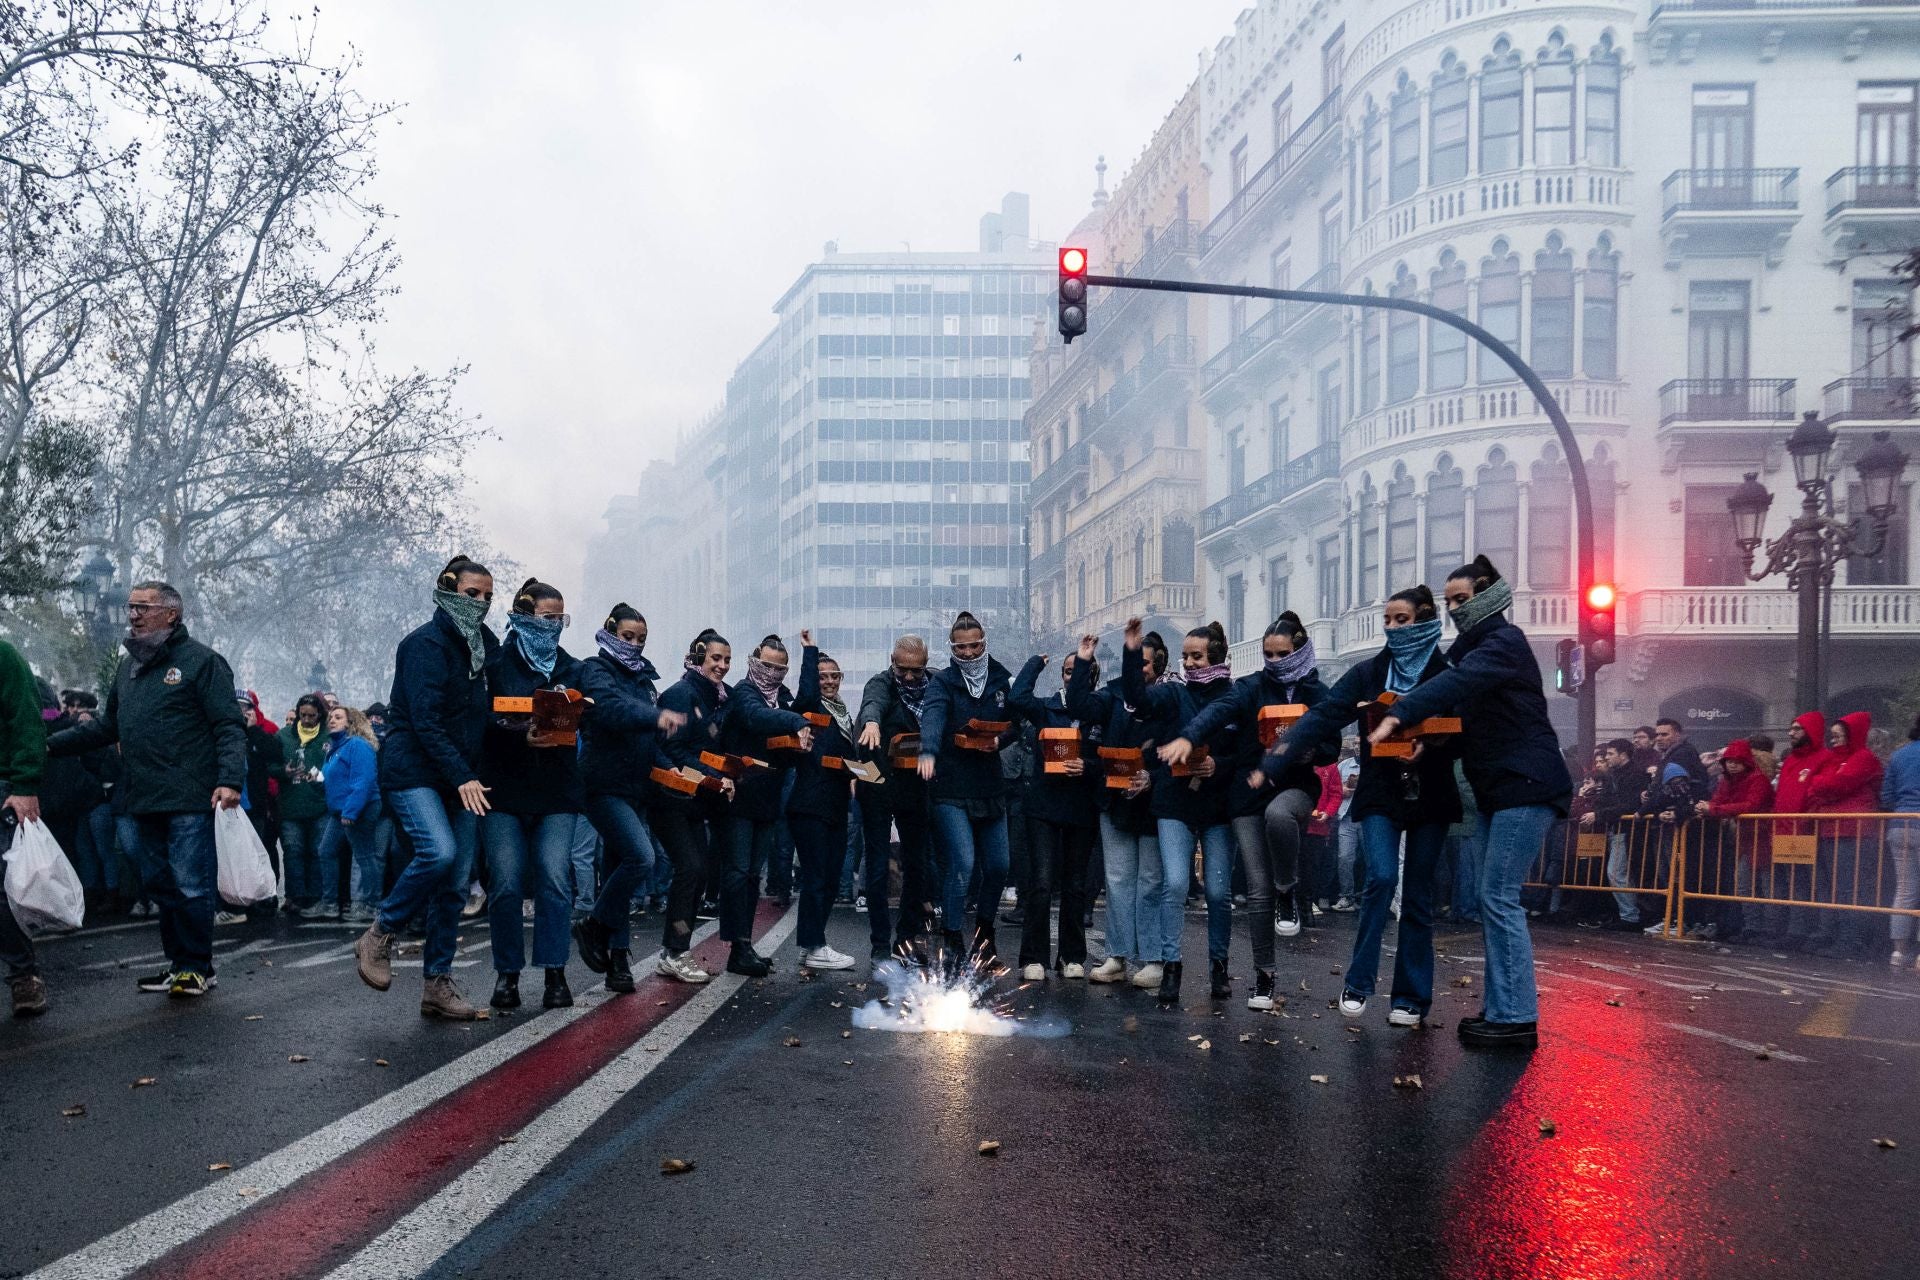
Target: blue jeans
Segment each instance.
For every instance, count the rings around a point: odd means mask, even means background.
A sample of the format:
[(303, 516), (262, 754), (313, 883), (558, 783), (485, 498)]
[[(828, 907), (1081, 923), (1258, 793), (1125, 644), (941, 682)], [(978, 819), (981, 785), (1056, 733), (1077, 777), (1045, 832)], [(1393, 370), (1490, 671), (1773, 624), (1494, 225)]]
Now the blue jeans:
[(120, 825), (121, 838), (131, 844), (147, 896), (158, 910), (162, 944), (172, 972), (190, 971), (213, 976), (212, 949), (217, 869), (212, 808), (200, 812), (129, 815)]
[[(1406, 860), (1392, 992), (1392, 1006), (1425, 1014), (1431, 1005), (1434, 962), (1432, 923), (1438, 864), (1447, 834), (1447, 823), (1418, 825), (1406, 831)], [(1372, 814), (1360, 819), (1361, 840), (1367, 864), (1366, 884), (1361, 898), (1356, 940), (1346, 975), (1346, 990), (1364, 997), (1374, 993), (1382, 940), (1397, 883), (1401, 877), (1399, 857), (1402, 830), (1386, 815)]]
[(412, 856), (380, 908), (376, 928), (385, 933), (397, 933), (423, 908), (426, 912), (426, 934), (423, 947), (424, 977), (449, 975), (456, 950), (457, 930), (475, 860), (478, 821), (454, 795), (445, 795), (431, 787), (383, 791), (384, 802), (412, 846)]
[(1336, 820), (1338, 896), (1352, 900), (1357, 896), (1357, 865), (1359, 861), (1360, 833), (1358, 824), (1343, 816)]
[(792, 814), (787, 821), (800, 862), (799, 911), (796, 941), (801, 950), (813, 950), (826, 946), (825, 929), (847, 844), (847, 825), (844, 819), (836, 821), (807, 814)]
[(1159, 849), (1162, 862), (1162, 900), (1159, 955), (1145, 957), (1148, 961), (1181, 962), (1185, 905), (1196, 838), (1201, 846), (1203, 883), (1207, 903), (1209, 960), (1227, 960), (1232, 926), (1231, 891), (1234, 850), (1231, 826), (1225, 822), (1210, 824), (1197, 833), (1185, 823), (1175, 819), (1157, 819)]
[(523, 906), (530, 871), (535, 905), (533, 960), (536, 968), (565, 968), (569, 954), (570, 902), (569, 870), (574, 838), (575, 814), (519, 815), (493, 811), (480, 824), (480, 839), (485, 850), (490, 882), (488, 910), (494, 970), (500, 973), (519, 973), (525, 965)]
[(1555, 815), (1550, 807), (1541, 805), (1504, 809), (1480, 816), (1481, 863), (1478, 889), (1487, 966), (1484, 1016), (1494, 1023), (1520, 1023), (1537, 1021), (1537, 1003), (1531, 939), (1519, 892), (1527, 871), (1537, 859)]
[(838, 898), (851, 900), (854, 895), (854, 886), (859, 875), (864, 847), (864, 819), (859, 801), (855, 799), (850, 802), (846, 853), (837, 890)]
[(351, 827), (343, 824), (338, 813), (329, 813), (322, 835), (319, 856), (323, 867), (338, 866), (340, 846), (345, 843), (351, 851), (350, 891), (353, 907), (376, 910), (384, 891), (385, 861), (379, 841), (380, 827), (384, 806), (376, 796), (362, 811)]
[[(570, 875), (573, 909), (582, 912), (592, 910), (597, 892), (601, 839), (585, 813), (574, 815), (570, 855)], [(643, 884), (638, 891), (645, 894), (649, 887)]]
[(1134, 958), (1147, 963), (1159, 958), (1164, 875), (1157, 834), (1136, 835), (1118, 831), (1105, 811), (1099, 816), (1107, 893), (1105, 949), (1110, 957)]
[(1475, 923), (1480, 923), (1481, 911), (1479, 880), (1482, 860), (1482, 844), (1477, 821), (1466, 833), (1456, 838), (1453, 845), (1452, 909), (1456, 917)]
[(288, 902), (302, 908), (310, 908), (323, 903), (331, 905), (338, 902), (338, 863), (322, 852), (323, 835), (327, 826), (332, 824), (331, 814), (320, 817), (282, 819), (281, 839), (285, 862)]
[(592, 794), (587, 798), (587, 815), (605, 845), (609, 869), (593, 909), (593, 917), (609, 931), (609, 950), (629, 951), (631, 947), (630, 916), (634, 897), (651, 883), (656, 863), (656, 843), (648, 822), (638, 803), (625, 797), (607, 794)]
[(943, 897), (945, 931), (963, 932), (969, 893), (978, 863), (980, 885), (974, 903), (976, 930), (992, 935), (1000, 898), (1009, 875), (1010, 859), (1007, 818), (1004, 814), (990, 818), (972, 818), (961, 805), (935, 801), (930, 807), (932, 834), (946, 867)]
[(776, 854), (780, 823), (733, 817), (725, 825), (721, 885), (719, 932), (724, 941), (746, 944), (751, 942), (753, 918), (758, 905), (761, 877)]

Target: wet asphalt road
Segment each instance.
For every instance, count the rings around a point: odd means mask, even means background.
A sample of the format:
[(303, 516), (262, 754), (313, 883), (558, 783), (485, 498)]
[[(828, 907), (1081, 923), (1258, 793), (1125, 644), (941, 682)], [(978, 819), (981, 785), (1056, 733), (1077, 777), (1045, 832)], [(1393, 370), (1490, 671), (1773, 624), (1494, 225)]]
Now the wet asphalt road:
[[(1383, 999), (1352, 1022), (1332, 1010), (1351, 939), (1350, 917), (1281, 945), (1279, 1012), (1245, 1010), (1246, 940), (1235, 937), (1235, 998), (1216, 1005), (1192, 967), (1182, 1008), (1160, 1011), (1149, 992), (1053, 980), (1017, 992), (1017, 1013), (1066, 1018), (1071, 1033), (1053, 1040), (851, 1030), (851, 1010), (875, 994), (865, 970), (801, 980), (789, 942), (772, 979), (747, 983), (436, 1264), (432, 1276), (1341, 1276), (1874, 1276), (1912, 1273), (1911, 1161), (1920, 1157), (1920, 976), (1873, 967), (1540, 928), (1543, 1046), (1532, 1056), (1463, 1051), (1453, 1024), (1478, 1007), (1478, 935), (1445, 935), (1431, 1026), (1390, 1030)], [(152, 925), (51, 940), (42, 949), (57, 1008), (40, 1021), (0, 1026), (0, 1277), (27, 1273), (221, 1178), (539, 1016), (537, 1011), (465, 1027), (423, 1023), (414, 1013), (414, 978), (403, 969), (386, 997), (360, 987), (345, 956), (346, 927), (221, 930), (220, 989), (200, 1004), (136, 994), (131, 983), (158, 945)], [(461, 976), (482, 998), (491, 978), (483, 927), (464, 937)], [(842, 951), (864, 954), (865, 918), (837, 908), (829, 937)], [(1200, 917), (1189, 917), (1188, 956), (1205, 954)], [(691, 1174), (662, 1177), (666, 1157), (693, 1161)], [(594, 980), (575, 965), (576, 993)]]

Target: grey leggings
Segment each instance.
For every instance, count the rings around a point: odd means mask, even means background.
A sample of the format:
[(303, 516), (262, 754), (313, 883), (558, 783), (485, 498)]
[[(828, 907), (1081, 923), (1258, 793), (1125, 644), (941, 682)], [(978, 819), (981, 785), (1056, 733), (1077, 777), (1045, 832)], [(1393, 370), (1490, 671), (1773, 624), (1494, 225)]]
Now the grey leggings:
[(1317, 797), (1300, 790), (1283, 790), (1269, 802), (1263, 814), (1233, 818), (1232, 825), (1246, 882), (1248, 924), (1255, 968), (1271, 971), (1275, 956), (1275, 895), (1293, 890), (1298, 882), (1299, 851), (1304, 823), (1314, 809)]

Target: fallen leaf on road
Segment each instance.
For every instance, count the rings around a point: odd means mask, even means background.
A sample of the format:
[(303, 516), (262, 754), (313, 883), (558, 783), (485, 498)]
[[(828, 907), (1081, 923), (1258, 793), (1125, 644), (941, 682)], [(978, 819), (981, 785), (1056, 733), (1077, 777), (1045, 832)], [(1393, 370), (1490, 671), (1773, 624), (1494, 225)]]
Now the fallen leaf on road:
[(854, 1064), (853, 1060), (843, 1060), (843, 1065), (848, 1066), (853, 1066)]
[(832, 1001), (829, 1006), (832, 1008), (838, 1009), (843, 1007), (843, 1002), (839, 1001)]
[(1414, 1090), (1419, 1090), (1423, 1089), (1422, 1077), (1418, 1074), (1410, 1074), (1403, 1076), (1394, 1076), (1392, 1082), (1393, 1087)]
[(304, 1063), (310, 1060), (307, 1055), (299, 1054), (291, 1054), (288, 1058), (289, 1063)]
[(1001, 1148), (1001, 1143), (997, 1140), (985, 1140), (978, 1145), (977, 1152), (980, 1156), (988, 1157), (997, 1156)]
[(1256, 1037), (1251, 1033), (1241, 1033), (1238, 1038), (1238, 1043), (1250, 1043)]
[(1758, 1060), (1770, 1060), (1772, 1056), (1768, 1049), (1763, 1048), (1754, 1052), (1754, 1057)]
[(209, 1164), (208, 1171), (213, 1172), (227, 1171), (231, 1169), (231, 1164), (226, 1162), (217, 1162)]
[(1873, 1144), (1877, 1147), (1884, 1149), (1891, 1150), (1897, 1148), (1897, 1144), (1894, 1140), (1883, 1137), (1877, 1137), (1873, 1139)]
[(1356, 1025), (1350, 1025), (1345, 1029), (1350, 1032), (1357, 1033), (1361, 1032), (1362, 1028)]
[(143, 1077), (135, 1080), (130, 1087), (135, 1089), (145, 1087), (157, 1085), (157, 1077)]
[(497, 1138), (497, 1144), (501, 1145), (514, 1144), (518, 1141), (517, 1135), (502, 1135)]
[(1310, 1082), (1322, 1085), (1329, 1084), (1329, 1076), (1322, 1074), (1314, 1074), (1309, 1076)]
[(265, 1015), (261, 1014), (246, 1015), (243, 1019), (245, 1021), (255, 1021), (264, 1020)]
[(865, 991), (869, 985), (865, 982), (853, 983), (853, 989), (857, 991)]
[(1263, 1039), (1263, 1043), (1270, 1046), (1277, 1046), (1281, 1042), (1277, 1039)]
[(1212, 1046), (1210, 1040), (1202, 1039), (1198, 1042), (1197, 1049), (1205, 1051), (1210, 1050)]
[(1557, 1133), (1557, 1127), (1551, 1119), (1543, 1117), (1538, 1120), (1539, 1133), (1543, 1137), (1554, 1137)]
[(1136, 1033), (1140, 1025), (1138, 1017), (1130, 1014), (1123, 1019), (1122, 1027), (1123, 1031), (1129, 1034)]
[(390, 1065), (389, 1061), (383, 1058), (374, 1060), (374, 1065), (381, 1067), (386, 1067)]
[(677, 1175), (692, 1172), (695, 1168), (694, 1162), (678, 1158), (665, 1158), (661, 1161), (660, 1170), (663, 1176)]
[(261, 1194), (262, 1189), (258, 1187), (243, 1187), (238, 1190), (237, 1194), (243, 1197), (249, 1197)]
[(1302, 979), (1299, 984), (1299, 988), (1303, 993), (1309, 990), (1308, 982), (1304, 979)]
[(1198, 1042), (1202, 1037), (1198, 1034), (1188, 1035), (1187, 1040), (1190, 1042)]
[(1339, 967), (1330, 968), (1330, 974), (1338, 976), (1342, 971)]
[(1611, 998), (1605, 1001), (1605, 1003), (1608, 1007), (1622, 1007), (1622, 1003), (1619, 999)]
[(86, 1109), (84, 1104), (76, 1104), (62, 1109), (60, 1113), (62, 1117), (73, 1118), (84, 1117), (86, 1114)]
[(1462, 988), (1473, 986), (1473, 978), (1469, 975), (1463, 975), (1453, 979), (1453, 985)]
[(842, 1030), (840, 1033), (840, 1038), (844, 1039), (851, 1038), (851, 1030)]
[(802, 1043), (801, 1039), (796, 1036), (788, 1036), (783, 1041), (783, 1046), (791, 1048), (800, 1047)]

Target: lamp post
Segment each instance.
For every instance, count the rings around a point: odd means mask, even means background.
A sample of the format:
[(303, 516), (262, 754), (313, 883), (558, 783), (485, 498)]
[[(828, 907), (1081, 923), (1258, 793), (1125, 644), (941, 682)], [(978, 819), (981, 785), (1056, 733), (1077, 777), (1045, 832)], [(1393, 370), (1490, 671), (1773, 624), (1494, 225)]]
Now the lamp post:
[(329, 691), (329, 673), (324, 663), (320, 659), (315, 659), (308, 674), (307, 682), (310, 691), (317, 693)]
[(1798, 597), (1797, 630), (1796, 713), (1822, 708), (1824, 694), (1820, 638), (1821, 590), (1831, 588), (1838, 565), (1849, 556), (1876, 557), (1884, 549), (1900, 478), (1909, 459), (1893, 445), (1888, 432), (1878, 432), (1855, 463), (1867, 513), (1844, 524), (1828, 514), (1833, 481), (1826, 469), (1837, 435), (1810, 410), (1785, 443), (1802, 497), (1801, 511), (1779, 538), (1765, 544), (1766, 564), (1755, 569), (1756, 554), (1763, 544), (1762, 529), (1774, 496), (1758, 482), (1758, 472), (1750, 472), (1727, 502), (1747, 577), (1754, 582), (1781, 573)]
[(99, 549), (81, 570), (81, 575), (74, 584), (75, 595), (89, 638), (97, 650), (104, 652), (111, 647), (114, 627), (113, 604), (115, 569), (113, 563)]

